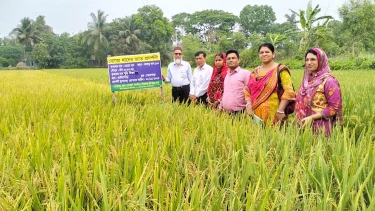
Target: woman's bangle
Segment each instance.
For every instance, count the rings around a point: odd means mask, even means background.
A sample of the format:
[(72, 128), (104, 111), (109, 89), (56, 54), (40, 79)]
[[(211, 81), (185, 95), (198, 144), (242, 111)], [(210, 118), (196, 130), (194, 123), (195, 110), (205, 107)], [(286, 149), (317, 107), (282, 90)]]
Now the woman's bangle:
[(282, 114), (286, 114), (284, 113), (286, 112), (282, 111), (277, 110), (276, 112)]

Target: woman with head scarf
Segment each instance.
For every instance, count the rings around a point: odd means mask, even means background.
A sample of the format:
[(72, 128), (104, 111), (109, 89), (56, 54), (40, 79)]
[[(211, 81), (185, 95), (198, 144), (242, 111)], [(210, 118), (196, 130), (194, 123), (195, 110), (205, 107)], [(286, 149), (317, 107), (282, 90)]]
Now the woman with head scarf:
[(340, 85), (337, 79), (331, 74), (326, 53), (322, 50), (318, 48), (312, 48), (307, 51), (305, 55), (305, 65), (304, 75), (301, 87), (299, 89), (296, 99), (296, 105), (295, 112), (301, 127), (312, 124), (313, 130), (316, 134), (324, 130), (326, 136), (329, 136), (331, 131), (331, 127), (337, 124), (342, 125), (342, 98)]
[(221, 52), (217, 53), (214, 60), (213, 71), (207, 92), (207, 101), (213, 108), (217, 108), (217, 107), (220, 103), (224, 88), (224, 80), (227, 74), (228, 66), (227, 68), (226, 61), (226, 56), (224, 52)]

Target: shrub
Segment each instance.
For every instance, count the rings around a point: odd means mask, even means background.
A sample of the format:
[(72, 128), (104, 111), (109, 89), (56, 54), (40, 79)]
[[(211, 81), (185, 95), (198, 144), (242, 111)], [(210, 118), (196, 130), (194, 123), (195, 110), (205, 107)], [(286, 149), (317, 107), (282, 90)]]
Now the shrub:
[(257, 66), (259, 62), (258, 55), (257, 51), (254, 49), (246, 49), (240, 53), (240, 66), (244, 68), (253, 68)]
[(372, 57), (374, 56), (368, 55), (361, 55), (357, 57), (346, 56), (344, 57), (338, 57), (330, 59), (329, 60), (330, 68), (333, 70), (350, 70), (369, 69), (375, 69), (375, 58)]
[(0, 68), (1, 66), (3, 67), (7, 67), (12, 64), (10, 62), (8, 59), (1, 57), (0, 58)]
[(375, 60), (371, 62), (370, 69), (375, 69)]
[(212, 54), (208, 54), (206, 57), (206, 63), (211, 66), (213, 67), (213, 63), (215, 58), (216, 53), (210, 53)]
[(297, 59), (283, 59), (285, 60), (275, 61), (282, 64), (283, 64), (287, 66), (291, 69), (302, 69), (303, 67), (303, 60)]

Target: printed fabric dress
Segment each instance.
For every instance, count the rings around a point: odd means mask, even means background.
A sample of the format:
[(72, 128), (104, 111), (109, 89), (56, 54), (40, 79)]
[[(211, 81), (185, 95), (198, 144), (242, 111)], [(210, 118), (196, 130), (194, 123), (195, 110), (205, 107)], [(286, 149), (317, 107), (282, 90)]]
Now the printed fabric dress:
[(296, 103), (295, 112), (298, 119), (300, 121), (304, 118), (308, 117), (317, 113), (321, 113), (322, 118), (314, 121), (312, 125), (314, 133), (321, 133), (324, 129), (326, 137), (330, 135), (332, 127), (336, 125), (343, 125), (342, 112), (342, 96), (339, 81), (331, 74), (328, 62), (328, 58), (324, 51), (318, 48), (312, 48), (317, 54), (318, 68), (314, 74), (305, 68), (303, 79), (296, 98)]
[(227, 74), (228, 70), (228, 68), (226, 64), (226, 56), (224, 52), (222, 52), (223, 66), (219, 70), (214, 61), (213, 68), (213, 72), (210, 81), (207, 91), (207, 94), (210, 100), (210, 102), (215, 103), (213, 102), (219, 101), (222, 97), (224, 89), (224, 80)]
[[(263, 74), (259, 72), (260, 66), (252, 72), (248, 86), (244, 90), (246, 100), (250, 99), (254, 113), (263, 120), (265, 124), (276, 122), (276, 112), (279, 106), (280, 102), (277, 93), (277, 67)], [(283, 64), (280, 68), (280, 74), (281, 82), (284, 92), (281, 99), (295, 100), (296, 93), (294, 92), (291, 78), (289, 73), (289, 69)]]
[[(340, 87), (338, 81), (332, 77), (328, 77), (323, 79), (322, 83), (318, 85), (311, 99), (308, 97), (303, 98), (303, 101), (296, 104), (296, 110), (306, 110), (306, 112), (296, 112), (297, 118), (301, 119), (307, 116), (313, 115), (316, 113), (321, 113), (323, 117), (322, 119), (315, 120), (312, 126), (315, 133), (319, 133), (324, 130), (326, 136), (329, 136), (331, 132), (331, 128), (337, 124), (342, 124), (342, 119), (336, 114), (341, 111), (342, 100), (341, 99), (341, 92)], [(311, 105), (309, 108), (305, 105)]]
[(214, 102), (219, 100), (220, 99), (221, 99), (224, 88), (224, 81), (225, 77), (222, 76), (221, 72), (217, 72), (213, 74), (209, 85), (208, 97), (209, 97), (211, 102)]

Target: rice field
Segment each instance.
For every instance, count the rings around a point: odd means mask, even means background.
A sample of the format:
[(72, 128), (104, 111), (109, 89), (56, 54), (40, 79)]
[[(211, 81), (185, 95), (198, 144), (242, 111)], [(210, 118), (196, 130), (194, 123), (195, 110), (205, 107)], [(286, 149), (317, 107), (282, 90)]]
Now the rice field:
[[(165, 101), (161, 100), (160, 89), (117, 92), (116, 106), (112, 102), (107, 69), (71, 70), (0, 71), (0, 210), (375, 210), (375, 95), (375, 71), (334, 71), (342, 87), (345, 126), (341, 129), (336, 128), (330, 138), (312, 135), (310, 130), (299, 131), (293, 124), (294, 118), (290, 117), (290, 124), (284, 128), (267, 127), (262, 129), (245, 118), (233, 118), (199, 106), (180, 106), (171, 103), (171, 84), (164, 85)], [(301, 84), (302, 70), (292, 70), (292, 77), (296, 87)]]

